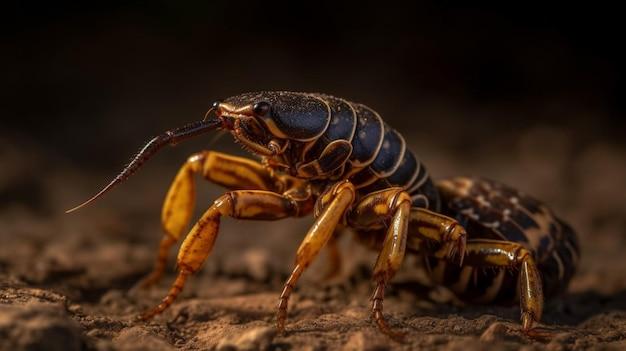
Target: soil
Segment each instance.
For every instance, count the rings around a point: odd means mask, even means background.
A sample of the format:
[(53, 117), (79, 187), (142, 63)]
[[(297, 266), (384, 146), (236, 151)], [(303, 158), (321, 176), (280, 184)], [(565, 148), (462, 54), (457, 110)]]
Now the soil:
[[(553, 335), (533, 340), (520, 333), (518, 306), (463, 306), (444, 289), (431, 286), (422, 271), (410, 259), (388, 290), (384, 309), (392, 326), (407, 333), (405, 344), (397, 343), (380, 334), (369, 320), (370, 269), (377, 255), (358, 245), (348, 233), (340, 238), (344, 264), (338, 277), (323, 279), (327, 268), (326, 253), (304, 274), (291, 301), (286, 335), (278, 335), (274, 329), (275, 306), (283, 283), (291, 268), (294, 252), (311, 219), (289, 220), (273, 223), (224, 221), (215, 250), (203, 267), (190, 281), (177, 301), (162, 315), (147, 323), (134, 320), (135, 315), (161, 301), (174, 277), (174, 265), (159, 285), (144, 291), (133, 286), (151, 267), (161, 233), (159, 226), (160, 202), (181, 159), (157, 158), (134, 178), (94, 205), (68, 216), (62, 212), (94, 192), (111, 174), (98, 171), (88, 172), (35, 142), (7, 137), (0, 139), (0, 333), (0, 350), (385, 350), (433, 349), (450, 350), (543, 350), (626, 349), (626, 186), (626, 149), (602, 141), (574, 145), (574, 139), (548, 127), (536, 127), (511, 138), (496, 139), (480, 148), (478, 156), (432, 148), (426, 138), (411, 145), (423, 152), (434, 175), (480, 174), (512, 184), (546, 201), (579, 232), (583, 256), (577, 273), (565, 295), (546, 302), (543, 324)], [(198, 180), (200, 211), (220, 190)]]

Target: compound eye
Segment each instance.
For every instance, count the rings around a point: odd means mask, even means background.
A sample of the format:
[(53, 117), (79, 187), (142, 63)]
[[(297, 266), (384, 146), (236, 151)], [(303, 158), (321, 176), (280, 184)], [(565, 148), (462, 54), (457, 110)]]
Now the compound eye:
[(255, 115), (263, 117), (268, 115), (271, 109), (271, 105), (267, 102), (262, 101), (257, 103), (253, 106), (253, 111)]

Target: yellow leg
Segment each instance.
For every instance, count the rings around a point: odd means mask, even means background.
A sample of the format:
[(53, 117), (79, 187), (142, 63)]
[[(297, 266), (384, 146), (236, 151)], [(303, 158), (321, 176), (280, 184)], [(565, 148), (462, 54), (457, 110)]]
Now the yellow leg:
[[(465, 261), (464, 265), (479, 267), (510, 268), (515, 268), (519, 269), (519, 290), (522, 326), (525, 332), (530, 332), (535, 322), (540, 321), (542, 314), (544, 300), (543, 295), (541, 278), (532, 254), (528, 250), (518, 243), (502, 241), (482, 239), (472, 239), (467, 242), (467, 247)], [(434, 257), (445, 258), (446, 254), (443, 249), (436, 253)]]
[(402, 339), (403, 335), (391, 329), (384, 318), (383, 311), (384, 290), (386, 285), (399, 269), (403, 261), (406, 249), (408, 225), (411, 208), (411, 196), (400, 188), (391, 188), (368, 195), (360, 201), (352, 212), (350, 219), (352, 224), (365, 229), (370, 226), (383, 224), (387, 229), (380, 253), (374, 267), (373, 278), (376, 285), (372, 298), (371, 312), (374, 320), (382, 332), (395, 339)]
[(271, 176), (266, 167), (259, 163), (245, 158), (231, 156), (221, 153), (209, 151), (204, 151), (191, 156), (181, 168), (170, 187), (163, 204), (161, 217), (164, 234), (159, 246), (158, 253), (153, 271), (140, 282), (138, 286), (145, 287), (158, 283), (165, 270), (170, 248), (179, 240), (190, 221), (195, 205), (195, 186), (194, 175), (201, 174), (209, 181), (232, 190), (254, 189), (261, 190), (282, 191), (280, 181)]
[[(466, 245), (467, 235), (464, 227), (459, 224), (455, 219), (421, 208), (412, 208), (411, 211), (409, 225), (409, 231), (412, 237), (409, 240), (409, 247), (416, 249), (425, 241), (433, 241), (441, 244), (448, 258), (455, 258), (459, 264), (463, 263), (465, 249)], [(416, 239), (416, 244), (412, 246), (412, 239)]]
[(339, 240), (338, 236), (340, 235), (339, 229), (336, 229), (329, 239), (327, 243), (327, 249), (329, 265), (323, 279), (328, 280), (332, 279), (336, 277), (341, 273), (342, 263), (341, 254), (339, 248), (338, 242)]
[(280, 333), (284, 331), (287, 314), (289, 298), (297, 281), (306, 268), (312, 263), (332, 235), (335, 229), (347, 210), (353, 202), (355, 197), (355, 191), (354, 186), (350, 183), (345, 181), (335, 185), (332, 189), (320, 197), (317, 202), (317, 219), (307, 234), (297, 251), (294, 269), (285, 284), (278, 303), (277, 322), (277, 328)]
[(226, 193), (214, 202), (212, 206), (207, 210), (187, 235), (179, 251), (177, 261), (179, 271), (178, 276), (167, 295), (159, 305), (141, 316), (144, 320), (149, 319), (162, 312), (169, 307), (182, 290), (187, 276), (197, 271), (210, 253), (218, 234), (221, 216), (228, 216), (239, 219), (276, 220), (288, 217), (302, 215), (301, 209), (311, 207), (300, 201), (287, 196), (267, 191), (255, 190), (241, 190)]

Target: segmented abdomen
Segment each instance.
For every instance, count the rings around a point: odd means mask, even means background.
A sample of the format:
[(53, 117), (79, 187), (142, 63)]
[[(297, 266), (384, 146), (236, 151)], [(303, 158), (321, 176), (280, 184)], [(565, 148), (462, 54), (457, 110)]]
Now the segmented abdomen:
[[(546, 296), (557, 294), (565, 288), (573, 275), (578, 262), (580, 253), (576, 235), (569, 225), (560, 220), (541, 202), (510, 187), (490, 180), (460, 177), (452, 179), (438, 181), (437, 186), (442, 197), (442, 213), (454, 218), (467, 229), (468, 240), (479, 238), (492, 239), (520, 243), (534, 254), (541, 275)], [(509, 269), (491, 269), (464, 267), (436, 260), (429, 259), (433, 275), (444, 285), (450, 287), (459, 295), (473, 301), (485, 302), (509, 299), (515, 295), (518, 271)]]
[(323, 100), (330, 106), (331, 120), (324, 134), (314, 143), (305, 156), (305, 161), (310, 161), (319, 156), (327, 145), (336, 140), (345, 140), (351, 143), (352, 150), (347, 162), (335, 172), (334, 177), (350, 179), (357, 189), (359, 197), (375, 191), (393, 187), (401, 187), (407, 190), (413, 199), (413, 206), (427, 208), (437, 211), (440, 205), (439, 194), (426, 169), (423, 165), (408, 148), (402, 135), (384, 122), (378, 113), (366, 106), (327, 95), (315, 94), (315, 96)]

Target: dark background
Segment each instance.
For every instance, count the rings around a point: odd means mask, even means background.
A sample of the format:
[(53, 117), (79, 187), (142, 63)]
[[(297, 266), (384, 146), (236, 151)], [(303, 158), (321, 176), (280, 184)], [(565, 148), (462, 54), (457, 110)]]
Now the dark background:
[[(13, 311), (21, 311), (20, 300), (31, 295), (30, 287), (63, 294), (85, 311), (68, 315), (84, 329), (75, 332), (91, 342), (121, 342), (120, 334), (145, 342), (127, 331), (139, 330), (187, 349), (211, 349), (224, 335), (205, 332), (248, 329), (262, 317), (268, 327), (273, 319), (275, 299), (292, 265), (294, 254), (313, 218), (266, 223), (224, 220), (214, 249), (199, 275), (168, 313), (171, 322), (157, 330), (123, 322), (162, 297), (173, 278), (171, 272), (149, 298), (136, 300), (126, 293), (151, 267), (161, 233), (159, 213), (169, 183), (187, 156), (205, 148), (245, 155), (228, 137), (203, 136), (163, 151), (132, 178), (95, 204), (66, 216), (63, 211), (85, 200), (110, 179), (150, 136), (201, 118), (214, 100), (245, 92), (264, 89), (324, 92), (369, 105), (404, 134), (409, 144), (436, 179), (457, 175), (480, 175), (505, 182), (544, 201), (579, 233), (582, 257), (566, 296), (546, 305), (544, 320), (551, 325), (569, 326), (571, 334), (554, 339), (554, 348), (592, 348), (618, 341), (621, 350), (626, 332), (626, 171), (625, 72), (623, 11), (590, 3), (459, 6), (440, 1), (396, 4), (388, 0), (373, 3), (197, 1), (52, 2), (16, 1), (2, 6), (0, 66), (4, 68), (0, 99), (0, 304), (15, 305)], [(365, 320), (370, 287), (367, 277), (377, 255), (343, 235), (340, 244), (346, 263), (340, 282), (354, 281), (364, 287), (310, 300), (324, 309), (293, 303), (296, 332), (275, 342), (317, 349), (339, 349), (351, 333), (359, 333), (365, 324), (345, 313), (344, 306), (357, 306)], [(485, 349), (478, 341), (495, 314), (518, 327), (519, 308), (439, 309), (439, 316), (415, 307), (410, 297), (390, 292), (384, 308), (413, 327), (411, 348), (443, 348), (448, 341), (453, 349)], [(321, 291), (318, 279), (327, 266), (324, 251), (300, 282), (298, 294)], [(223, 190), (198, 180), (196, 218)], [(172, 319), (179, 309), (190, 311), (190, 321)], [(414, 272), (406, 262), (400, 274), (413, 280)], [(227, 314), (211, 303), (225, 296)], [(33, 326), (5, 313), (15, 325)], [(528, 346), (507, 339), (505, 348)], [(323, 319), (318, 314), (329, 312), (335, 316)]]
[(479, 154), (480, 144), (540, 125), (553, 127), (583, 143), (599, 140), (621, 143), (624, 135), (624, 60), (620, 18), (617, 9), (579, 5), (461, 6), (436, 2), (396, 4), (391, 2), (307, 2), (272, 4), (266, 2), (210, 1), (140, 1), (74, 4), (50, 2), (19, 1), (9, 5), (8, 20), (4, 22), (4, 73), (2, 134), (31, 140), (84, 167), (114, 169), (149, 136), (201, 117), (212, 100), (248, 91), (262, 90), (287, 90), (325, 92), (370, 105), (379, 111), (392, 125), (415, 137), (431, 138), (437, 147)]

